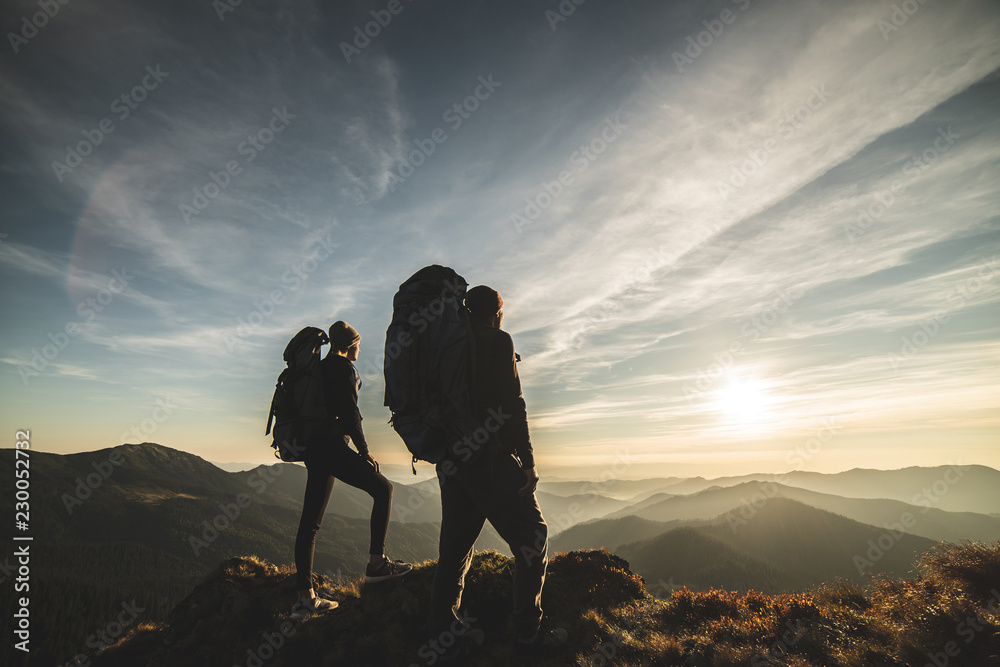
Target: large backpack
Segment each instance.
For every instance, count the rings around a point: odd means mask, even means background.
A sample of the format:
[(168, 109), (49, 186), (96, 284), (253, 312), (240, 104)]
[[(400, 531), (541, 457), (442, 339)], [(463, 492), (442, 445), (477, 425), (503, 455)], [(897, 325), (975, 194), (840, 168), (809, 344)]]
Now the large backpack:
[(421, 460), (436, 463), (442, 461), (453, 444), (474, 433), (476, 425), (472, 409), (472, 385), (474, 358), (474, 341), (468, 313), (463, 304), (468, 283), (452, 269), (433, 264), (418, 271), (401, 285), (393, 300), (393, 317), (387, 330), (384, 354), (385, 404), (391, 411), (391, 424), (413, 456), (413, 461)]
[(330, 417), (325, 400), (320, 362), (320, 347), (329, 341), (325, 331), (311, 326), (300, 330), (286, 346), (282, 356), (287, 365), (278, 377), (271, 404), (265, 435), (270, 434), (273, 426), (273, 447), (277, 458), (287, 462), (302, 461), (308, 442), (329, 428)]

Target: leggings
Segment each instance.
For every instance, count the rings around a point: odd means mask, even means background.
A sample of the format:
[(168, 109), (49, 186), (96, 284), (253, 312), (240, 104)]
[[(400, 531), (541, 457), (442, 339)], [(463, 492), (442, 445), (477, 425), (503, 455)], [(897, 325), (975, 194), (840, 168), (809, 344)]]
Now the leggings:
[(305, 460), (308, 473), (302, 512), (295, 543), (295, 556), (298, 591), (312, 588), (312, 570), (317, 532), (321, 525), (332, 490), (335, 478), (364, 491), (374, 499), (370, 523), (370, 554), (378, 555), (383, 554), (391, 507), (392, 485), (383, 475), (375, 471), (374, 467), (346, 444), (338, 442), (321, 448)]

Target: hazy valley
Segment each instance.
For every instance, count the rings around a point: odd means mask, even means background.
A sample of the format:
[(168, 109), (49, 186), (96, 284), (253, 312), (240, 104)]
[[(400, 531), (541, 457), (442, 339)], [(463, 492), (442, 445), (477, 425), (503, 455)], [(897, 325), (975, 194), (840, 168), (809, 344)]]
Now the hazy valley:
[[(939, 542), (977, 541), (992, 544), (1000, 538), (1000, 472), (981, 466), (901, 469), (893, 471), (854, 470), (834, 475), (794, 472), (779, 476), (755, 475), (709, 480), (698, 478), (596, 481), (543, 479), (536, 494), (550, 528), (550, 553), (605, 548), (627, 560), (651, 594), (663, 597), (680, 588), (788, 593), (838, 579), (864, 584), (878, 573), (900, 578), (910, 575), (914, 559)], [(125, 604), (143, 609), (132, 622), (159, 622), (225, 559), (253, 554), (276, 564), (290, 564), (306, 471), (301, 465), (279, 464), (242, 472), (226, 472), (196, 456), (152, 443), (70, 455), (32, 451), (33, 608), (37, 619), (33, 664), (61, 664), (76, 655), (93, 657), (101, 645), (117, 638), (106, 630)], [(343, 583), (359, 578), (366, 558), (370, 501), (364, 493), (337, 482), (317, 544), (316, 571)], [(436, 558), (440, 507), (436, 479), (409, 484), (396, 482), (388, 551), (392, 557), (418, 562)], [(496, 549), (509, 556), (507, 547), (488, 526), (477, 544), (477, 550)], [(1, 458), (0, 468), (12, 468), (12, 455)], [(5, 664), (23, 664), (13, 655)], [(10, 498), (0, 501), (11, 512)]]

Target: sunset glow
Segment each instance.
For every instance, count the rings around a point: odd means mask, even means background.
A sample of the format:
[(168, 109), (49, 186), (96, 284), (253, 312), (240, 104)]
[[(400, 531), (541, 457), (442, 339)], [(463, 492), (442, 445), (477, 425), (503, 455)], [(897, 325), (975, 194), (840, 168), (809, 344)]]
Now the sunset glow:
[(362, 332), (360, 406), (373, 453), (406, 473), (408, 454), (390, 426), (383, 402), (382, 351), (396, 287), (420, 267), (439, 262), (504, 296), (504, 327), (514, 339), (537, 459), (550, 470), (581, 465), (597, 476), (613, 465), (619, 447), (641, 462), (623, 474), (735, 474), (747, 468), (787, 471), (790, 454), (831, 419), (842, 425), (834, 439), (800, 465), (818, 471), (944, 464), (953, 459), (1000, 467), (1000, 237), (1000, 4), (988, 1), (921, 3), (896, 26), (892, 1), (585, 3), (566, 16), (544, 3), (411, 3), (362, 48), (352, 43), (378, 6), (294, 1), (281, 8), (244, 3), (219, 21), (210, 3), (132, 7), (107, 19), (69, 6), (6, 58), (1, 74), (3, 131), (0, 250), (5, 320), (0, 353), (1, 429), (33, 428), (40, 448), (63, 454), (149, 440), (219, 461), (270, 462), (264, 425), (284, 346), (298, 329), (345, 319)]

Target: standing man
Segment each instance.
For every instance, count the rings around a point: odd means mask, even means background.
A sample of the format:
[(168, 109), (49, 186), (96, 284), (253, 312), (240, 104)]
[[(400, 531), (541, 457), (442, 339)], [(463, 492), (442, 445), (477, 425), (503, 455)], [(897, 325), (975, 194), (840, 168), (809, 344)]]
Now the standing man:
[(475, 346), (473, 409), (480, 428), (491, 437), (482, 445), (480, 437), (457, 442), (437, 468), (441, 491), (442, 517), (438, 562), (432, 591), (431, 612), (432, 639), (449, 632), (459, 636), (440, 657), (444, 660), (459, 658), (475, 650), (483, 640), (482, 630), (467, 628), (459, 615), (465, 576), (472, 560), (473, 546), (487, 519), (509, 546), (515, 558), (513, 595), (515, 647), (519, 653), (544, 654), (557, 652), (565, 643), (568, 635), (564, 629), (541, 630), (541, 595), (547, 564), (547, 527), (533, 493), (540, 477), (536, 474), (512, 338), (501, 329), (503, 300), (496, 291), (483, 285), (469, 289), (464, 302), (470, 314)]

